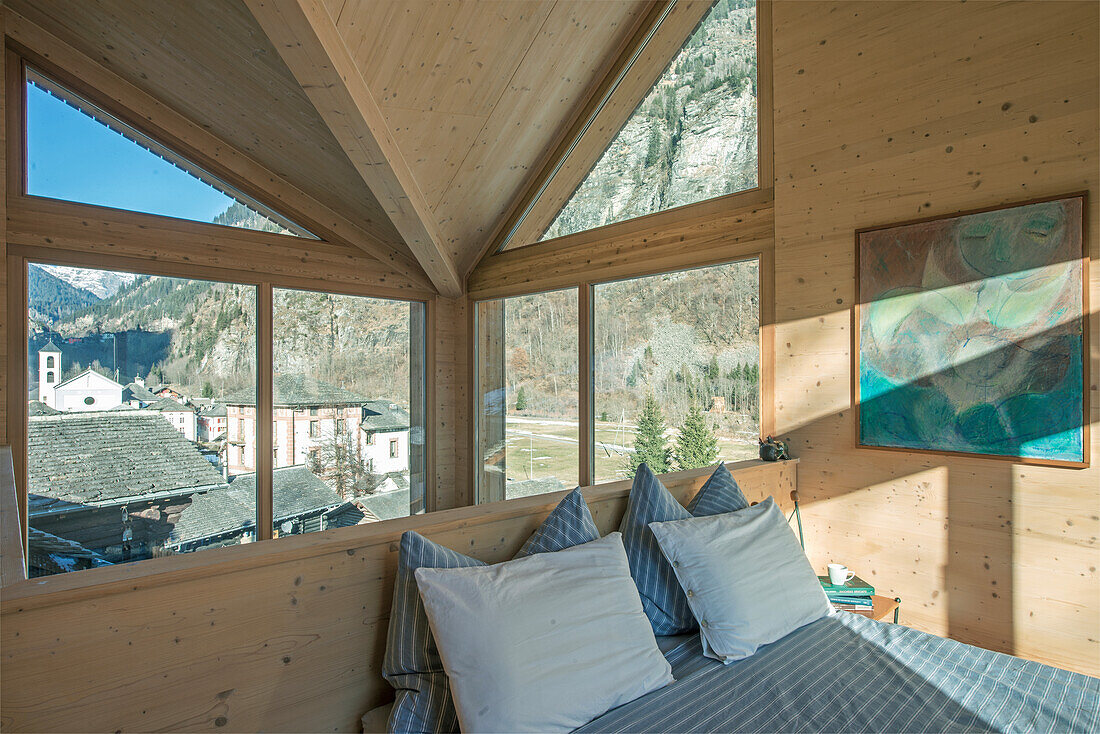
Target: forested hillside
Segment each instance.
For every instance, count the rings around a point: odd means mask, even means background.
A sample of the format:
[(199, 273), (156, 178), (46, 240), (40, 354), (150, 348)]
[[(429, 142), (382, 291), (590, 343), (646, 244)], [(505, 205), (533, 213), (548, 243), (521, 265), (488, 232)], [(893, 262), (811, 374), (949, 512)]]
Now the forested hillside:
[(719, 0), (614, 140), (543, 236), (548, 239), (754, 187), (757, 183), (757, 100), (756, 13), (755, 0)]
[[(113, 377), (116, 369), (124, 383), (138, 376), (179, 384), (197, 395), (208, 382), (218, 395), (252, 385), (255, 378), (256, 322), (255, 287), (204, 281), (115, 273), (66, 267), (66, 279), (87, 285), (85, 289), (74, 287), (33, 265), (29, 315), (30, 341), (29, 379), (36, 385), (37, 350), (53, 337), (63, 347), (65, 377), (91, 366)], [(308, 374), (371, 398), (384, 398), (408, 404), (409, 324), (410, 305), (404, 302), (276, 289), (275, 296), (275, 370)], [(236, 203), (216, 218), (216, 223), (236, 226), (255, 213)], [(101, 301), (90, 289), (103, 289), (108, 295)]]
[(99, 301), (99, 297), (87, 290), (76, 288), (45, 270), (42, 266), (30, 264), (27, 273), (28, 299), (32, 307), (29, 314), (30, 320), (49, 324), (54, 323), (83, 309)]
[[(646, 394), (652, 394), (671, 423), (678, 424), (693, 405), (709, 411), (720, 396), (728, 412), (721, 417), (712, 413), (712, 421), (722, 421), (730, 429), (755, 421), (758, 409), (759, 313), (758, 270), (755, 259), (729, 265), (599, 285), (595, 288), (594, 317), (596, 415), (604, 421), (636, 421)], [(577, 380), (577, 312), (575, 290), (508, 299), (505, 310), (507, 342), (508, 406), (514, 414), (518, 390), (524, 389), (523, 414), (550, 417), (575, 417)]]

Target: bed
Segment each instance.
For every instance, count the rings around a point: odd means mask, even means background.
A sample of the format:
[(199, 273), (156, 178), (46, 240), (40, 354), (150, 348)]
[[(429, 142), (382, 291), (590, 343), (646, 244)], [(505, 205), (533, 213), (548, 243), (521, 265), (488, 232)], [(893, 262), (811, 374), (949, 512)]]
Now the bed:
[(1100, 731), (1100, 683), (1098, 679), (933, 636), (902, 626), (877, 622), (855, 614), (840, 612), (812, 623), (763, 648), (749, 658), (728, 665), (703, 657), (698, 634), (660, 639), (660, 645), (672, 667), (677, 682), (609, 712), (578, 730), (582, 732), (728, 732), (825, 731), (829, 732)]

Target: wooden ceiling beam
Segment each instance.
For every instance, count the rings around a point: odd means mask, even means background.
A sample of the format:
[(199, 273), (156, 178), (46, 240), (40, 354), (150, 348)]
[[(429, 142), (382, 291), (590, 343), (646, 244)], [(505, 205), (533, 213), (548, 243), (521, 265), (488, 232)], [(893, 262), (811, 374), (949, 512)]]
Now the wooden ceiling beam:
[(452, 259), (444, 247), (444, 238), (431, 208), (390, 132), (384, 116), (328, 11), (319, 0), (245, 0), (246, 4), (349, 158), (439, 292), (449, 298), (462, 295), (463, 284)]

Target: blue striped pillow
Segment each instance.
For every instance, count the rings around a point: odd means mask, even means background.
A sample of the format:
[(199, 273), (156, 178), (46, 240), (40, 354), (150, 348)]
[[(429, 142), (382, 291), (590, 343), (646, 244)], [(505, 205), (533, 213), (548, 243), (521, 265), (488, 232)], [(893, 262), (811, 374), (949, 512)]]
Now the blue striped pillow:
[[(382, 674), (397, 692), (389, 721), (389, 730), (395, 732), (458, 732), (458, 722), (445, 673), (415, 581), (414, 573), (417, 568), (455, 568), (486, 565), (479, 561), (439, 545), (413, 531), (407, 531), (402, 536)], [(553, 552), (599, 539), (599, 533), (581, 492), (578, 488), (564, 498), (517, 553), (516, 558), (545, 552)]]
[(648, 523), (681, 520), (735, 511), (747, 507), (748, 503), (738, 485), (724, 464), (720, 464), (685, 509), (667, 490), (644, 462), (637, 470), (628, 500), (628, 505), (620, 527), (630, 566), (631, 573), (638, 587), (644, 610), (652, 625), (656, 635), (674, 635), (692, 632), (698, 627), (671, 566), (662, 554)]

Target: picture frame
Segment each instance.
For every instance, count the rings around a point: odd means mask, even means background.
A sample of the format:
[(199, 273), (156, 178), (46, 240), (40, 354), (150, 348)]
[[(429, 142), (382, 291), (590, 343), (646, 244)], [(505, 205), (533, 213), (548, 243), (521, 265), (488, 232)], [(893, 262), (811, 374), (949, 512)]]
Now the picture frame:
[(852, 390), (856, 447), (1008, 461), (1021, 464), (1082, 468), (1090, 464), (1088, 192), (1075, 192), (857, 229), (855, 233), (856, 304), (852, 312)]

